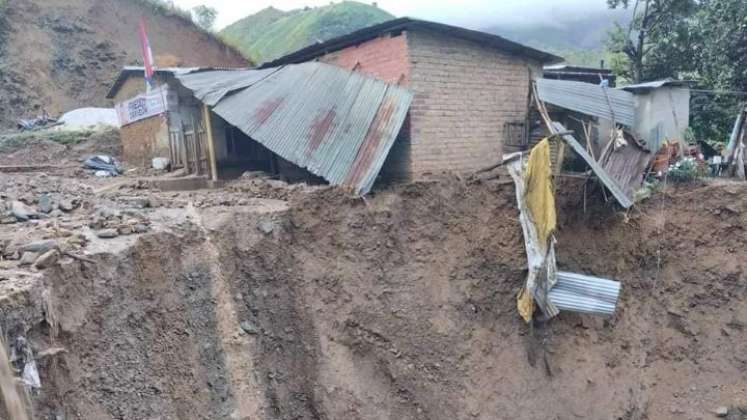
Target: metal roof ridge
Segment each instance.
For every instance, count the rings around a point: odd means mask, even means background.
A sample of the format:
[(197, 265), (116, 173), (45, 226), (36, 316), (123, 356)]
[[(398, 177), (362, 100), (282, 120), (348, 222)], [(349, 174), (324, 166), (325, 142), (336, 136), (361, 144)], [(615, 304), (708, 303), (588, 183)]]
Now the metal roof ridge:
[[(261, 64), (259, 68), (272, 67), (281, 64), (287, 64), (307, 61), (328, 53), (340, 50), (376, 37), (386, 32), (418, 27), (436, 31), (455, 37), (478, 42), (477, 38), (483, 38), (479, 41), (492, 41), (503, 44), (503, 50), (537, 59), (546, 63), (561, 61), (563, 58), (508, 39), (496, 34), (435, 22), (407, 17), (402, 17), (354, 31), (323, 42), (310, 45), (270, 61)], [(501, 49), (496, 45), (491, 45), (491, 47)]]

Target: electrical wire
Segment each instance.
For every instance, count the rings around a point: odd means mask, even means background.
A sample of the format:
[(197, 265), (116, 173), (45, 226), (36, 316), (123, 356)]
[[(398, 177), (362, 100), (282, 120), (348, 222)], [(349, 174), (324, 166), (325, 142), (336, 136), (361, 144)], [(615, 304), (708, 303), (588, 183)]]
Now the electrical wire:
[(703, 93), (707, 93), (719, 95), (728, 95), (743, 96), (747, 96), (747, 91), (725, 90), (720, 90), (698, 89), (691, 89), (691, 92)]

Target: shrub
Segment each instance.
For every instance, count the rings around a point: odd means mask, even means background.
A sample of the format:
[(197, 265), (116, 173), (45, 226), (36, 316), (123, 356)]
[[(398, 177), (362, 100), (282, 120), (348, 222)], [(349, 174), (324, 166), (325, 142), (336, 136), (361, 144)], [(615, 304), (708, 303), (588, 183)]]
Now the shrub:
[(682, 183), (693, 182), (704, 175), (704, 170), (698, 164), (695, 158), (687, 157), (671, 165), (670, 165), (667, 171), (667, 178), (673, 182)]

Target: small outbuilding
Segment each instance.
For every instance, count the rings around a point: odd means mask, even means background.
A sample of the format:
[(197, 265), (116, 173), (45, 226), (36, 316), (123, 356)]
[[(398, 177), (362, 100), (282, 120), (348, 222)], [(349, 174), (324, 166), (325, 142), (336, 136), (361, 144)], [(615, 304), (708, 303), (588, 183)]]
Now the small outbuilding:
[(202, 116), (202, 104), (187, 90), (180, 86), (176, 79), (177, 75), (193, 72), (200, 69), (183, 67), (161, 68), (155, 72), (154, 81), (155, 88), (147, 91), (144, 76), (144, 68), (136, 66), (125, 66), (117, 78), (106, 97), (115, 101), (115, 107), (121, 127), (121, 134), (124, 161), (134, 166), (150, 167), (152, 159), (157, 157), (168, 158), (173, 168), (181, 168), (188, 165), (188, 158), (192, 158), (197, 173), (208, 173), (206, 145), (201, 150), (197, 149), (195, 157), (188, 156), (185, 146), (185, 139), (194, 141), (197, 137), (196, 133), (204, 132), (205, 127), (201, 126)]
[(670, 79), (660, 80), (625, 86), (621, 88), (634, 94), (635, 102), (635, 116), (636, 124), (635, 131), (641, 138), (645, 138), (652, 150), (656, 150), (667, 140), (676, 140), (683, 141), (689, 122), (691, 92), (689, 82)]

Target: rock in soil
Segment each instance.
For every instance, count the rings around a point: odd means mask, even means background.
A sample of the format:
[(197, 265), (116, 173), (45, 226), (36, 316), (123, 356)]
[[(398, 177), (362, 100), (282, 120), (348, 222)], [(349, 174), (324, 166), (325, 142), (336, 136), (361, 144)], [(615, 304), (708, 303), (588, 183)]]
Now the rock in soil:
[(53, 211), (55, 206), (52, 197), (48, 194), (43, 194), (39, 199), (38, 204), (38, 208), (40, 212), (47, 214)]
[(52, 249), (43, 254), (36, 260), (35, 265), (36, 269), (45, 269), (51, 266), (56, 263), (59, 258), (59, 254), (56, 249)]
[(57, 241), (53, 240), (42, 240), (38, 241), (31, 242), (19, 248), (19, 252), (29, 252), (44, 253), (50, 250), (58, 247)]
[(64, 212), (70, 212), (74, 210), (74, 205), (72, 201), (70, 200), (64, 199), (60, 201), (59, 205), (59, 209), (63, 211)]
[(717, 408), (716, 408), (715, 412), (716, 416), (721, 418), (726, 417), (728, 416), (729, 412), (729, 408), (725, 406), (721, 406)]
[(21, 259), (19, 263), (22, 266), (26, 266), (34, 264), (34, 263), (37, 259), (39, 256), (39, 252), (34, 252), (28, 251), (23, 253)]
[(17, 219), (21, 221), (27, 221), (31, 218), (37, 216), (37, 213), (32, 209), (23, 203), (19, 201), (13, 201), (11, 205), (11, 214)]
[(247, 334), (254, 335), (258, 334), (259, 332), (258, 328), (252, 323), (248, 321), (240, 322), (240, 326), (243, 331), (247, 333)]
[(109, 239), (110, 238), (114, 238), (120, 235), (117, 229), (109, 228), (111, 229), (105, 229), (97, 231), (96, 234), (99, 238)]

